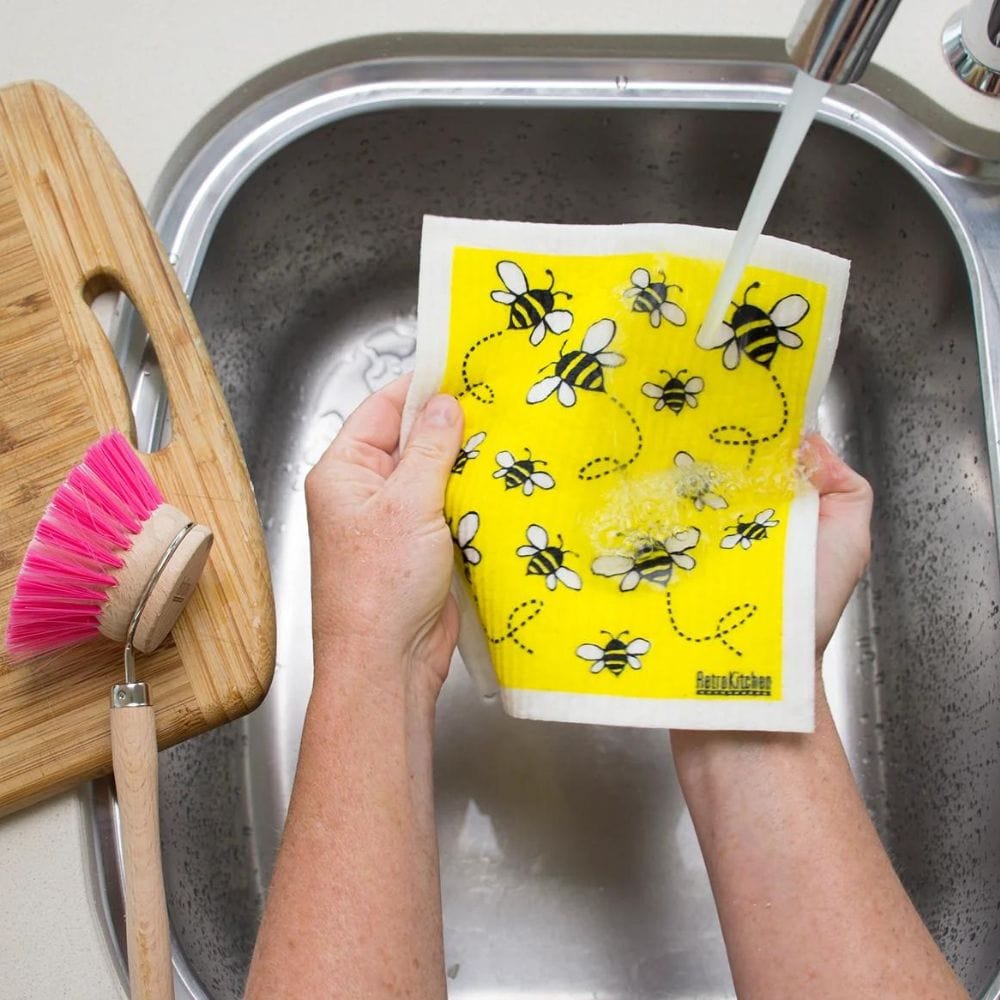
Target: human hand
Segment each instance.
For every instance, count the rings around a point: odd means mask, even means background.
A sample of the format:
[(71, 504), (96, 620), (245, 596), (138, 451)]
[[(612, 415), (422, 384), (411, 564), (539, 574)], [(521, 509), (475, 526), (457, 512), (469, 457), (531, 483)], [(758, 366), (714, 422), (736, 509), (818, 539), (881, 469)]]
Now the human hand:
[(463, 415), (455, 398), (443, 395), (432, 398), (417, 418), (401, 456), (398, 449), (403, 405), (410, 380), (406, 375), (364, 401), (347, 420), (336, 438), (305, 480), (311, 546), (313, 626), (318, 661), (320, 647), (355, 653), (366, 670), (365, 683), (394, 683), (395, 677), (370, 676), (372, 663), (436, 696), (443, 682), (457, 638), (459, 613), (449, 592), (453, 557), (452, 538), (443, 516), (445, 485), (462, 440)]
[[(799, 456), (802, 467), (819, 493), (816, 578), (815, 651), (817, 666), (854, 589), (865, 570), (871, 553), (869, 528), (872, 506), (872, 490), (867, 481), (841, 460), (821, 435), (805, 436), (800, 447)], [(682, 779), (706, 765), (711, 766), (719, 757), (726, 767), (732, 763), (729, 754), (740, 760), (745, 752), (755, 753), (760, 746), (785, 743), (788, 734), (768, 732), (725, 732), (701, 730), (671, 730), (671, 740), (675, 761)], [(832, 725), (825, 703), (822, 681), (816, 675), (817, 719), (825, 719), (817, 726)]]
[(866, 569), (870, 554), (870, 523), (872, 507), (872, 490), (867, 481), (838, 457), (829, 444), (818, 433), (805, 437), (800, 452), (800, 461), (820, 495), (819, 518), (817, 541), (816, 596), (816, 656), (821, 657), (856, 585)]

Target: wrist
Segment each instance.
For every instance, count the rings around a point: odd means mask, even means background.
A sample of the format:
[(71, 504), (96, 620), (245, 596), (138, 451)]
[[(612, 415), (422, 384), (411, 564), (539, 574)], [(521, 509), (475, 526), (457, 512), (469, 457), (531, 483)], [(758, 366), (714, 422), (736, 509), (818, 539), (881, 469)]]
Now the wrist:
[(815, 685), (815, 725), (813, 731), (805, 733), (760, 731), (672, 730), (670, 734), (675, 766), (681, 783), (711, 780), (714, 775), (724, 776), (762, 760), (810, 752), (809, 747), (824, 738), (833, 725), (817, 662)]
[(420, 790), (430, 779), (435, 723), (436, 694), (417, 678), (408, 678), (397, 656), (381, 649), (348, 643), (326, 648), (315, 655), (314, 677), (303, 729), (302, 747), (318, 751), (327, 769), (333, 761), (342, 761), (346, 772), (368, 782), (376, 774), (407, 774)]
[(360, 703), (377, 707), (401, 706), (408, 714), (433, 719), (440, 683), (433, 671), (417, 660), (412, 652), (393, 642), (379, 637), (342, 633), (316, 633), (314, 637), (314, 659), (313, 698), (347, 706)]

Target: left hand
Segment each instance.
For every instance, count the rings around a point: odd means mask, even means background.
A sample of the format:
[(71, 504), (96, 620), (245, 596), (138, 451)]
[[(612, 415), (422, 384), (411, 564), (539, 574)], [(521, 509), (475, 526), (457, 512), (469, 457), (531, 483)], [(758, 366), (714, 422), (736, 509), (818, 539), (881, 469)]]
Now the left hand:
[(433, 397), (418, 416), (402, 455), (398, 452), (402, 411), (410, 377), (403, 377), (364, 401), (348, 419), (339, 434), (305, 480), (311, 546), (314, 638), (318, 649), (324, 643), (349, 650), (365, 661), (398, 665), (400, 678), (365, 676), (369, 683), (413, 682), (436, 697), (447, 671), (458, 636), (458, 611), (449, 591), (453, 562), (453, 543), (442, 513), (446, 483), (462, 441), (463, 415), (457, 400), (447, 394)]

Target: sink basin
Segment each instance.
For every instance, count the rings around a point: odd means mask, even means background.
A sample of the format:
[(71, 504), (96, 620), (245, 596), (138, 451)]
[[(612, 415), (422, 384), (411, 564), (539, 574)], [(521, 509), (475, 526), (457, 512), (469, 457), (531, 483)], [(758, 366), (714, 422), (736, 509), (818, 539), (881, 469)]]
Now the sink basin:
[[(165, 204), (159, 226), (188, 290), (245, 449), (268, 539), (278, 615), (278, 661), (272, 691), (257, 713), (161, 754), (162, 836), (179, 997), (238, 998), (241, 993), (286, 810), (312, 672), (303, 477), (357, 402), (413, 363), (420, 223), (424, 213), (581, 223), (667, 221), (733, 227), (738, 220), (791, 78), (788, 68), (766, 64), (576, 59), (412, 59), (341, 66), (285, 85), (236, 115), (200, 149)], [(874, 557), (826, 659), (825, 683), (858, 783), (900, 876), (934, 935), (975, 997), (1000, 997), (1000, 590), (994, 485), (997, 466), (995, 397), (1000, 318), (988, 268), (1000, 274), (997, 166), (949, 148), (870, 93), (853, 86), (826, 100), (767, 230), (853, 259), (840, 351), (821, 413), (822, 429), (875, 487)], [(478, 695), (460, 663), (454, 664), (440, 701), (435, 765), (449, 992), (452, 998), (729, 998), (734, 992), (703, 862), (674, 776), (666, 733), (516, 721)], [(97, 860), (112, 930), (120, 934), (113, 803), (104, 784), (94, 790)], [(137, 420), (153, 443), (164, 433), (164, 401), (141, 340), (120, 337), (125, 366), (152, 371), (136, 398)]]

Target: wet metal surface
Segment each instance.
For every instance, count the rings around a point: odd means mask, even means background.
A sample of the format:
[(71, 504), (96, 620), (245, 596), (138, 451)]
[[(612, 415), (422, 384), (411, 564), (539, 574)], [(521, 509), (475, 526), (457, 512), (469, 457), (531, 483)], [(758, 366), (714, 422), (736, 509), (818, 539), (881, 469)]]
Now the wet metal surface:
[[(236, 192), (213, 234), (193, 296), (195, 311), (240, 432), (266, 529), (279, 613), (278, 664), (271, 695), (254, 715), (163, 754), (161, 800), (168, 897), (179, 954), (195, 996), (239, 997), (290, 793), (311, 668), (304, 476), (360, 399), (412, 364), (420, 222), (424, 213), (581, 223), (664, 221), (734, 227), (775, 123), (773, 114), (724, 109), (488, 108), (391, 109), (343, 120), (298, 139), (269, 159)], [(821, 413), (823, 430), (875, 486), (874, 559), (826, 659), (826, 685), (862, 791), (905, 885), (970, 990), (985, 996), (1000, 959), (1000, 707), (997, 661), (1000, 588), (988, 440), (969, 273), (942, 211), (906, 171), (865, 141), (828, 126), (814, 127), (767, 230), (853, 259), (840, 353)], [(704, 864), (674, 777), (666, 733), (516, 721), (477, 697), (460, 663), (455, 663), (440, 701), (436, 755), (436, 786), (451, 998), (713, 998), (733, 994)]]

